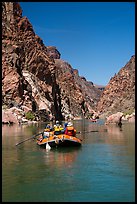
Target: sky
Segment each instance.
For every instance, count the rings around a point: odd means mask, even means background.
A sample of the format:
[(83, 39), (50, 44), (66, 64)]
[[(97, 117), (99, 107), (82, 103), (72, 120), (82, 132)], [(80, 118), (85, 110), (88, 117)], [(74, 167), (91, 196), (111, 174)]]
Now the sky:
[(69, 63), (74, 69), (78, 69), (80, 76), (84, 76), (86, 80), (98, 85), (107, 85), (112, 77), (119, 72), (120, 69), (126, 65), (126, 64), (135, 53), (135, 2), (19, 2), (23, 12), (21, 16), (26, 16), (32, 25), (35, 33), (42, 39), (45, 46), (55, 46), (61, 55), (61, 59)]

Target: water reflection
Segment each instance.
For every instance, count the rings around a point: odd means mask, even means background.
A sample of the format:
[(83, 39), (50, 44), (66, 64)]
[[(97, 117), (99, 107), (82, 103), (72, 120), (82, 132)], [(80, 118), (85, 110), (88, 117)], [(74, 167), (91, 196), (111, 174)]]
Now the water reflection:
[(87, 120), (85, 123), (85, 127), (83, 129), (82, 122), (81, 126), (78, 125), (77, 127), (78, 131), (81, 131), (81, 134), (78, 135), (85, 141), (88, 142), (100, 142), (110, 144), (116, 145), (114, 144), (125, 145), (132, 143), (134, 144), (135, 134), (135, 124), (127, 123), (123, 124), (122, 127), (117, 126), (114, 124), (105, 125), (105, 124), (102, 120), (98, 120), (98, 123), (93, 123)]
[(107, 126), (107, 131), (108, 135), (109, 136), (105, 137), (105, 142), (111, 144), (119, 144), (124, 145), (126, 144), (126, 140), (124, 136), (124, 131), (119, 127), (114, 124), (110, 125)]
[(57, 149), (59, 148), (53, 149), (55, 150), (46, 151), (46, 149), (40, 150), (44, 152), (44, 156), (43, 154), (45, 164), (50, 165), (50, 167), (54, 167), (55, 166), (60, 168), (65, 166), (66, 167), (71, 167), (71, 166), (76, 159), (78, 154), (81, 149), (81, 147), (77, 147), (73, 148), (63, 148)]
[(134, 143), (135, 145), (135, 124), (130, 124), (126, 123), (124, 124), (123, 124), (122, 128), (119, 128), (119, 127), (115, 125), (111, 125), (107, 126), (107, 132), (108, 134), (106, 138), (105, 136), (105, 142), (110, 144), (117, 145), (115, 144), (120, 145), (121, 145), (125, 146), (128, 150), (130, 152), (131, 150), (133, 154), (135, 149)]

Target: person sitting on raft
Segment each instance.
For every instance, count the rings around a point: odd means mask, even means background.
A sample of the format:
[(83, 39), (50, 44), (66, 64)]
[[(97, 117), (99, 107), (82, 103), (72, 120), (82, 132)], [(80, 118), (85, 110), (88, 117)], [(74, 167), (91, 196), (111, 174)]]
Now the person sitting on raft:
[(73, 136), (75, 137), (76, 135), (76, 129), (74, 128), (72, 123), (70, 122), (68, 122), (65, 132), (66, 135)]
[(48, 138), (50, 135), (50, 131), (52, 131), (52, 126), (51, 128), (50, 124), (47, 124), (47, 125), (44, 130), (43, 135), (43, 139), (46, 138)]
[(69, 123), (65, 122), (67, 123), (64, 123), (64, 127), (61, 131), (61, 134), (65, 134), (65, 129), (66, 131), (67, 125)]
[(54, 126), (54, 135), (58, 135), (62, 134), (63, 128), (60, 124), (59, 121), (56, 121), (56, 124)]

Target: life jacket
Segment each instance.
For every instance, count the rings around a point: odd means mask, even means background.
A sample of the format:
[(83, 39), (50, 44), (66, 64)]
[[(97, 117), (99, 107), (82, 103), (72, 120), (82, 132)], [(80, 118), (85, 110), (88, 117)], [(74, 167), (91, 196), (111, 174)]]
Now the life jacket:
[(50, 128), (46, 128), (45, 130), (44, 128), (44, 132), (50, 132)]
[(67, 128), (67, 134), (70, 136), (75, 136), (76, 134), (76, 129), (75, 131), (74, 127), (70, 127), (72, 126), (68, 127)]
[(57, 135), (61, 134), (63, 129), (62, 127), (55, 127), (54, 130), (54, 134)]

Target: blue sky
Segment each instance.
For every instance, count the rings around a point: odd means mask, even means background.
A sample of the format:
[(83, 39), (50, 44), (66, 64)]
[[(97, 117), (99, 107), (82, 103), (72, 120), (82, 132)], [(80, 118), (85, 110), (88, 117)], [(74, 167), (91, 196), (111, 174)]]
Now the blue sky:
[(35, 32), (43, 41), (46, 46), (55, 46), (61, 54), (61, 59), (68, 62), (74, 69), (78, 69), (80, 76), (84, 76), (87, 80), (99, 85), (107, 85), (110, 79), (116, 73), (130, 60), (131, 56), (135, 54), (135, 2), (126, 2), (19, 2), (23, 11), (23, 16), (27, 16), (27, 17), (32, 25)]

